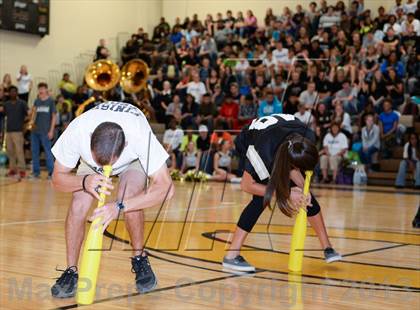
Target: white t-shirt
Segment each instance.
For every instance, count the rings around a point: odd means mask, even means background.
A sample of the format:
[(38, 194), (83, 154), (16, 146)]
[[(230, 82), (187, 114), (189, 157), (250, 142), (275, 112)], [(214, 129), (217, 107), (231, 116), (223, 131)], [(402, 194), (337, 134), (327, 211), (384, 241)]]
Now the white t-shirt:
[(312, 118), (311, 117), (311, 112), (309, 111), (305, 111), (302, 115), (299, 111), (297, 112), (293, 115), (303, 123), (307, 125), (310, 125), (309, 122)]
[(188, 83), (187, 92), (187, 93), (192, 95), (195, 99), (196, 102), (200, 104), (202, 96), (206, 93), (206, 88), (203, 82), (195, 82), (193, 81)]
[(264, 66), (267, 66), (265, 67), (270, 68), (272, 66), (277, 67), (277, 62), (276, 58), (272, 57), (271, 60), (266, 57), (267, 58), (264, 58), (263, 62)]
[(403, 5), (404, 13), (406, 14), (411, 13), (415, 13), (417, 8), (417, 1), (412, 2), (414, 3), (409, 4), (407, 3)]
[(311, 93), (307, 90), (306, 90), (302, 92), (299, 97), (299, 102), (303, 103), (309, 107), (312, 108), (315, 103), (318, 93), (315, 91)]
[(91, 135), (97, 126), (104, 122), (114, 122), (121, 126), (125, 135), (125, 139), (127, 144), (117, 161), (113, 165), (112, 175), (116, 175), (120, 173), (135, 160), (139, 160), (148, 177), (165, 165), (168, 155), (153, 133), (143, 113), (136, 107), (128, 103), (116, 102), (104, 102), (74, 119), (69, 125), (59, 138), (53, 147), (52, 152), (58, 162), (63, 165), (69, 168), (75, 168), (80, 159), (97, 172), (102, 172), (102, 168), (95, 162), (92, 156), (90, 145), (91, 141)]
[(281, 50), (275, 49), (272, 53), (273, 58), (275, 58), (277, 62), (282, 62), (280, 63), (288, 62), (288, 49), (286, 48), (282, 48)]
[(341, 132), (335, 137), (330, 133), (327, 134), (324, 138), (323, 142), (323, 146), (328, 148), (328, 152), (333, 156), (338, 154), (339, 153), (344, 149), (348, 149), (348, 142), (346, 136), (342, 133)]
[(173, 150), (177, 149), (181, 144), (183, 139), (184, 134), (182, 129), (176, 128), (178, 129), (172, 130), (174, 129), (167, 129), (164, 134), (163, 139), (163, 143), (171, 145)]
[[(420, 36), (420, 21), (418, 19), (414, 19), (412, 22), (413, 29), (417, 36)], [(409, 25), (408, 21), (405, 21), (402, 25), (402, 32), (407, 32), (407, 30)]]
[(18, 94), (24, 94), (29, 92), (30, 85), (32, 80), (32, 78), (30, 74), (22, 75), (19, 73), (18, 72), (17, 78), (21, 77), (20, 78), (20, 80), (18, 80), (17, 84), (18, 90)]

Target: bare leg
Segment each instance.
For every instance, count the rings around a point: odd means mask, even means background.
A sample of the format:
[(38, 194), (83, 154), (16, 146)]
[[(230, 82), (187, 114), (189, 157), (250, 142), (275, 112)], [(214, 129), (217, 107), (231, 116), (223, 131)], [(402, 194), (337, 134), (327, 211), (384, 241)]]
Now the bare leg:
[(226, 180), (227, 176), (227, 172), (223, 170), (222, 171), (218, 171), (215, 173), (216, 174), (212, 176), (208, 179), (212, 181), (223, 182)]
[(67, 214), (66, 223), (66, 228), (65, 235), (66, 239), (67, 255), (67, 263), (68, 267), (73, 266), (77, 266), (79, 256), (82, 243), (84, 238), (85, 232), (85, 224), (86, 218), (92, 202), (94, 199), (91, 195), (83, 191), (73, 192), (73, 197), (72, 202)]
[(325, 181), (328, 177), (328, 169), (322, 169), (323, 180), (324, 179)]
[(315, 231), (318, 237), (322, 247), (324, 249), (331, 246), (323, 219), (321, 211), (319, 213), (314, 216), (308, 217), (308, 220), (312, 227)]
[(244, 230), (237, 226), (233, 236), (231, 244), (226, 256), (229, 260), (234, 258), (240, 254), (240, 250), (248, 234), (248, 232)]
[[(143, 253), (144, 241), (144, 213), (141, 209), (141, 211), (136, 211), (125, 213), (125, 221), (126, 227), (129, 233), (131, 242), (133, 249), (133, 257), (141, 254), (146, 255)], [(121, 179), (118, 192), (118, 201), (121, 201), (121, 199), (127, 199), (139, 194), (144, 191), (146, 180), (145, 174), (137, 170), (132, 169), (125, 172), (121, 175)]]

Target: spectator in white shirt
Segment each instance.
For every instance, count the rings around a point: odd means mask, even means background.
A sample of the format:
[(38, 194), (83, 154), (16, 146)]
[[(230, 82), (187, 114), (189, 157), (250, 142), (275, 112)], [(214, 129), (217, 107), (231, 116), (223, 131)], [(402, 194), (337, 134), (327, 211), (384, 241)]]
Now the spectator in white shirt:
[(401, 27), (402, 29), (402, 34), (404, 34), (404, 35), (408, 33), (408, 29), (410, 26), (414, 28), (413, 29), (417, 36), (420, 36), (420, 21), (417, 19), (415, 19), (415, 15), (413, 13), (409, 13), (407, 16), (407, 20), (403, 23)]
[(196, 102), (196, 103), (200, 104), (202, 96), (207, 92), (206, 88), (204, 83), (200, 81), (200, 77), (198, 73), (194, 71), (193, 76), (193, 81), (189, 82), (187, 88), (187, 94), (191, 94), (194, 98)]
[(301, 102), (298, 106), (298, 111), (293, 115), (303, 123), (309, 127), (312, 127), (312, 121), (311, 112), (307, 110), (305, 104)]
[(269, 70), (278, 68), (277, 67), (277, 59), (273, 57), (273, 52), (270, 50), (269, 50), (266, 55), (266, 56), (263, 61), (263, 65)]
[(288, 60), (288, 50), (287, 48), (283, 48), (283, 45), (280, 41), (276, 43), (276, 48), (272, 53), (273, 57), (276, 61), (277, 62), (287, 62)]
[(392, 27), (392, 28), (397, 36), (398, 35), (401, 33), (402, 29), (401, 25), (397, 23), (396, 17), (395, 15), (391, 15), (389, 18), (389, 23), (387, 23), (384, 25), (383, 32), (386, 33), (388, 29), (388, 28)]
[(403, 5), (404, 11), (405, 14), (414, 13), (416, 12), (417, 8), (417, 3), (418, 1), (411, 0), (407, 0), (407, 3)]
[(395, 3), (395, 5), (391, 7), (390, 11), (389, 12), (390, 15), (396, 15), (397, 10), (400, 9), (404, 9), (404, 6), (402, 4), (402, 0), (396, 0)]
[(330, 28), (335, 25), (339, 25), (341, 21), (341, 16), (335, 15), (334, 12), (334, 8), (331, 6), (329, 6), (327, 12), (328, 13), (323, 14), (320, 19), (319, 22), (319, 28)]
[(32, 88), (33, 83), (31, 75), (28, 72), (27, 66), (23, 65), (22, 65), (19, 72), (17, 76), (17, 79), (18, 95), (20, 99), (25, 101), (28, 102), (29, 94)]
[(346, 136), (340, 132), (340, 125), (334, 122), (331, 126), (331, 132), (327, 134), (324, 138), (323, 143), (323, 149), (320, 153), (320, 164), (323, 178), (321, 183), (328, 183), (328, 168), (332, 171), (333, 178), (332, 180), (335, 184), (339, 167), (339, 166), (348, 148), (348, 142)]
[(177, 155), (178, 152), (182, 142), (184, 134), (183, 135), (183, 130), (179, 128), (177, 128), (177, 122), (174, 118), (169, 122), (168, 127), (169, 127), (164, 133), (163, 140), (163, 144), (167, 144), (172, 146), (171, 147), (175, 154)]
[(303, 91), (300, 95), (299, 98), (299, 102), (304, 104), (307, 110), (308, 109), (312, 109), (316, 102), (318, 96), (318, 92), (316, 90), (316, 86), (315, 82), (312, 82), (312, 81), (307, 84), (307, 90)]

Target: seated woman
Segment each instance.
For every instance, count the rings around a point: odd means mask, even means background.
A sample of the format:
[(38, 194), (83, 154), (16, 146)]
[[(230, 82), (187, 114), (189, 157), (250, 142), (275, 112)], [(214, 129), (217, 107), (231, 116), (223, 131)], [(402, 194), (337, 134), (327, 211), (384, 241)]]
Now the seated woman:
[(371, 164), (373, 163), (372, 160), (374, 154), (378, 153), (380, 146), (380, 131), (379, 127), (374, 122), (374, 114), (367, 114), (365, 117), (365, 121), (366, 125), (362, 129), (362, 148), (360, 152), (362, 163), (366, 165), (369, 170)]
[(339, 167), (344, 155), (348, 149), (348, 142), (346, 137), (340, 130), (340, 126), (336, 123), (332, 123), (331, 128), (331, 132), (326, 135), (323, 141), (323, 149), (320, 153), (320, 165), (322, 172), (322, 179), (321, 183), (329, 183), (328, 174), (328, 168), (332, 171), (333, 176), (332, 180), (335, 184), (337, 176)]
[(196, 149), (194, 141), (190, 141), (187, 146), (186, 150), (183, 153), (183, 160), (181, 172), (185, 173), (190, 170), (198, 170), (199, 162), (199, 157), (197, 152)]
[(333, 115), (332, 120), (333, 122), (337, 123), (340, 127), (341, 131), (347, 138), (352, 139), (352, 131), (351, 120), (350, 115), (346, 112), (345, 112), (342, 104), (340, 103), (341, 104), (336, 104)]
[(398, 174), (394, 185), (398, 188), (404, 188), (406, 179), (407, 168), (412, 171), (414, 176), (415, 182), (415, 188), (420, 190), (420, 146), (418, 137), (416, 133), (411, 133), (409, 137), (409, 141), (404, 145), (403, 159), (400, 163)]
[(214, 154), (214, 162), (213, 160), (214, 170), (213, 175), (208, 179), (214, 181), (224, 182), (228, 181), (232, 183), (240, 183), (242, 178), (238, 178), (236, 175), (231, 173), (231, 167), (232, 155), (231, 157), (232, 143), (227, 140), (223, 140), (220, 146), (220, 150)]

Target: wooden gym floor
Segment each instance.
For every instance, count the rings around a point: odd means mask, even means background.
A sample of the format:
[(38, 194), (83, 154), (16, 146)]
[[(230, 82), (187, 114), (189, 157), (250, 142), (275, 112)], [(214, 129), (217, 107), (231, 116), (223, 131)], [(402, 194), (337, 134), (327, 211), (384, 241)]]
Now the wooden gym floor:
[[(110, 251), (103, 251), (96, 301), (89, 309), (263, 309), (276, 307), (282, 309), (420, 309), (420, 231), (411, 228), (411, 221), (420, 202), (419, 192), (407, 190), (397, 192), (392, 188), (371, 187), (355, 189), (344, 187), (314, 187), (313, 191), (319, 198), (332, 243), (344, 257), (342, 262), (331, 264), (324, 263), (317, 238), (309, 228), (305, 248), (306, 248), (302, 275), (287, 274), (287, 263), (291, 232), (293, 221), (285, 217), (277, 209), (272, 215), (267, 209), (248, 238), (242, 254), (259, 269), (255, 274), (236, 274), (223, 269), (220, 263), (238, 218), (249, 197), (241, 192), (238, 185), (207, 183), (177, 183), (175, 196), (170, 203), (147, 210), (146, 237), (151, 263), (159, 282), (156, 290), (144, 295), (137, 294), (133, 286), (133, 275), (130, 270), (128, 235), (122, 222), (112, 224), (107, 231), (104, 244)], [(69, 309), (77, 307), (74, 299), (59, 300), (51, 298), (49, 290), (59, 273), (55, 268), (65, 268), (64, 222), (71, 195), (55, 192), (46, 180), (17, 182), (1, 177), (0, 185), (0, 309)]]

